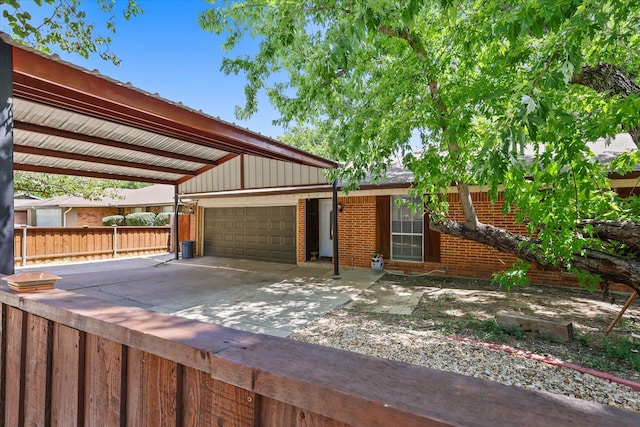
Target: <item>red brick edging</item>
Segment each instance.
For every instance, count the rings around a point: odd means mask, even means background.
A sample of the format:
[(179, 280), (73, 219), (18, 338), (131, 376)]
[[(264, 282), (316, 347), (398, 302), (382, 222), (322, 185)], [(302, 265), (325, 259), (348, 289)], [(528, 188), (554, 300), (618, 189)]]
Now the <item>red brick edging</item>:
[(557, 359), (539, 355), (526, 351), (504, 345), (484, 342), (472, 339), (456, 336), (448, 336), (454, 340), (464, 342), (496, 350), (500, 350), (518, 356), (552, 365), (574, 370), (582, 373), (591, 375), (612, 382), (627, 386), (636, 391), (640, 391), (640, 383), (611, 375), (606, 373), (583, 367)]

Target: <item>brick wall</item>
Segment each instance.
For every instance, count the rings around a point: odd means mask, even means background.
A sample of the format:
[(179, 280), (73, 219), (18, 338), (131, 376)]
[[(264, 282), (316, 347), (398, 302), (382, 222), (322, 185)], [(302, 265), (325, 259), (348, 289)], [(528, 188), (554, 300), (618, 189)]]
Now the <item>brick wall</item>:
[(85, 208), (77, 208), (77, 220), (78, 226), (102, 226), (102, 218), (106, 216), (117, 215), (119, 211), (118, 208), (104, 207), (89, 207)]
[(296, 256), (297, 262), (306, 262), (305, 246), (306, 242), (305, 235), (306, 226), (305, 221), (305, 215), (306, 211), (305, 209), (306, 199), (301, 199), (297, 201), (296, 212), (296, 240), (297, 244), (296, 251)]
[(342, 197), (337, 200), (343, 205), (343, 212), (338, 212), (338, 239), (340, 259), (340, 265), (347, 266), (365, 267), (370, 266), (371, 259), (371, 255), (377, 251), (376, 244), (376, 200), (375, 196), (369, 196), (365, 197)]
[[(159, 213), (163, 211), (163, 206), (143, 206), (139, 208), (141, 208), (141, 212), (148, 212)], [(137, 208), (131, 207), (125, 207), (120, 209), (120, 214), (125, 216), (135, 212)]]
[[(441, 235), (441, 255), (440, 262), (429, 262), (421, 263), (392, 261), (385, 253), (385, 265), (387, 269), (398, 270), (408, 273), (421, 273), (435, 271), (436, 274), (443, 274), (445, 270), (447, 275), (490, 279), (494, 273), (509, 269), (515, 259), (513, 255), (502, 253), (488, 246), (446, 235)], [(340, 265), (344, 267), (370, 267), (370, 255), (376, 251), (376, 229), (377, 220), (375, 195), (363, 197), (341, 197), (338, 202), (344, 205), (344, 211), (338, 214)], [(516, 233), (526, 234), (525, 226), (516, 222), (514, 214), (503, 215), (501, 202), (493, 206), (486, 193), (473, 193), (472, 198), (480, 221), (502, 227)], [(532, 266), (529, 271), (531, 282), (557, 285), (578, 286), (575, 275), (562, 273), (553, 269)], [(305, 261), (304, 247), (305, 237), (305, 200), (299, 200), (297, 207), (297, 216), (298, 262)], [(459, 194), (449, 194), (450, 218), (462, 221), (464, 217), (459, 202)], [(611, 290), (626, 290), (623, 286), (612, 285)]]
[[(443, 235), (441, 243), (442, 255), (442, 264), (448, 266), (448, 274), (459, 276), (471, 276), (489, 279), (493, 274), (510, 268), (516, 257), (512, 255), (503, 253), (493, 248), (477, 243), (449, 236)], [(523, 224), (516, 222), (514, 213), (502, 214), (502, 197), (498, 196), (498, 201), (494, 206), (487, 193), (472, 193), (472, 200), (480, 221), (486, 223), (501, 227), (518, 234), (527, 235), (526, 229)], [(544, 284), (579, 286), (574, 275), (561, 273), (550, 268), (542, 268), (532, 265), (528, 275), (531, 281)], [(449, 216), (455, 220), (463, 221), (464, 217), (458, 194), (449, 194), (450, 212)]]

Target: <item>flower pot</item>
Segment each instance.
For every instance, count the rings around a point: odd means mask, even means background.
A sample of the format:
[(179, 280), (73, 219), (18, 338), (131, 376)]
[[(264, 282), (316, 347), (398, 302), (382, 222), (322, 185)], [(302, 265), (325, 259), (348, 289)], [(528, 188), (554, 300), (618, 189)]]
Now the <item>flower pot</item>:
[(373, 255), (371, 259), (371, 267), (373, 271), (381, 272), (384, 268), (384, 260), (382, 256), (380, 255)]

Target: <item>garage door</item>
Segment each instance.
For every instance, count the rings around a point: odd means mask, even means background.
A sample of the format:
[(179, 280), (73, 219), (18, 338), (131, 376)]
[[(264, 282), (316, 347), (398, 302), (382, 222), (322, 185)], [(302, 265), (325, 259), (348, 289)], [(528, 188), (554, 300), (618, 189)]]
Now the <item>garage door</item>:
[(208, 208), (204, 212), (204, 254), (206, 255), (287, 263), (295, 263), (296, 237), (296, 213), (295, 206), (281, 206), (277, 207)]

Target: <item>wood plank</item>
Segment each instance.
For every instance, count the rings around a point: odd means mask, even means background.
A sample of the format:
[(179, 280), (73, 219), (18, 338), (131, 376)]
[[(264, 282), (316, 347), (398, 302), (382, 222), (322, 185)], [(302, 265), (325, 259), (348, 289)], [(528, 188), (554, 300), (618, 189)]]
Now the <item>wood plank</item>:
[(24, 407), (25, 417), (25, 425), (32, 426), (41, 426), (50, 425), (50, 390), (51, 380), (50, 375), (51, 369), (49, 356), (52, 346), (52, 328), (48, 320), (34, 315), (28, 315), (27, 320), (27, 328), (26, 351)]
[[(352, 425), (382, 426), (467, 425), (512, 425), (515, 421), (521, 426), (545, 425), (618, 426), (637, 426), (640, 419), (639, 413), (558, 395), (554, 395), (421, 367), (270, 336), (253, 334), (130, 307), (125, 307), (55, 289), (47, 292), (22, 295), (0, 291), (0, 301), (85, 331), (91, 331), (138, 349), (176, 361), (184, 365), (210, 372), (216, 380), (304, 410)], [(100, 392), (113, 386), (106, 380), (88, 380), (87, 403), (93, 391)], [(100, 425), (118, 425), (106, 417), (100, 417)], [(96, 425), (96, 418), (86, 418), (86, 425)], [(87, 366), (88, 373), (96, 370), (95, 362)], [(116, 403), (119, 396), (111, 392)], [(113, 352), (113, 359), (122, 354)], [(88, 349), (87, 360), (91, 360)]]
[(23, 328), (27, 328), (23, 321), (23, 312), (13, 307), (7, 307), (7, 331), (12, 331), (6, 335), (6, 381), (3, 388), (7, 391), (6, 396), (4, 425), (9, 426), (14, 426), (23, 425), (24, 421), (24, 408), (22, 407), (24, 400), (24, 387), (21, 379), (24, 375), (23, 354)]
[(539, 426), (542, 419), (544, 425), (574, 425), (598, 427), (604, 425), (637, 426), (640, 421), (640, 414), (565, 396), (549, 394), (409, 364), (373, 358), (340, 350), (302, 343), (271, 336), (260, 336), (259, 343), (233, 346), (212, 356), (212, 377), (251, 390), (260, 395), (293, 405), (348, 424), (374, 426), (474, 425), (478, 426), (513, 425), (516, 419), (519, 426)]
[(137, 423), (138, 419), (141, 415), (142, 409), (143, 390), (142, 366), (143, 351), (132, 348), (128, 348), (127, 352), (126, 395), (126, 426), (133, 426), (142, 425)]
[(79, 426), (83, 424), (81, 416), (83, 413), (79, 383), (85, 379), (83, 370), (84, 360), (81, 361), (81, 332), (55, 322), (53, 332), (53, 359), (52, 363), (53, 369), (52, 376), (51, 409), (52, 426)]
[(215, 414), (212, 409), (213, 394), (208, 390), (208, 385), (207, 381), (210, 377), (207, 373), (190, 367), (185, 367), (183, 378), (183, 402), (182, 406), (184, 409), (182, 416), (182, 425), (185, 427), (193, 427), (203, 425), (215, 425), (217, 421)]
[(56, 282), (63, 278), (46, 272), (36, 271), (30, 271), (28, 272), (21, 272), (11, 275), (3, 277), (0, 280), (5, 280), (11, 290), (19, 292), (30, 292), (38, 290), (45, 290), (53, 288)]
[(499, 326), (510, 328), (516, 328), (521, 329), (526, 332), (531, 332), (543, 335), (546, 335), (563, 342), (572, 341), (574, 337), (573, 326), (571, 322), (544, 319), (532, 316), (524, 315), (523, 314), (504, 311), (499, 311), (496, 315), (496, 320)]
[(185, 427), (190, 426), (218, 425), (227, 426), (251, 426), (256, 425), (255, 416), (256, 394), (251, 392), (211, 378), (208, 373), (190, 368), (185, 368), (183, 379), (184, 401), (183, 406), (184, 410), (182, 422)]
[(172, 361), (158, 357), (149, 353), (133, 349), (129, 349), (127, 353), (127, 411), (127, 425), (136, 426), (175, 426), (177, 418), (177, 364)]
[(268, 426), (319, 427), (350, 427), (350, 425), (309, 411), (299, 409), (292, 405), (272, 399), (259, 396), (260, 400), (259, 404), (261, 425)]
[(0, 425), (4, 425), (5, 415), (6, 389), (5, 385), (6, 377), (6, 343), (7, 331), (6, 326), (8, 305), (0, 304)]
[(95, 425), (114, 426), (121, 425), (121, 415), (124, 416), (122, 401), (122, 371), (123, 367), (122, 354), (122, 346), (116, 342), (94, 335), (86, 335), (86, 382), (84, 399), (85, 403), (85, 413), (84, 417), (86, 425)]
[(6, 291), (7, 287), (0, 286), (0, 300), (10, 302), (10, 305), (18, 305), (31, 312), (87, 333), (96, 335), (173, 360), (183, 365), (208, 370), (210, 365), (209, 352), (215, 352), (227, 347), (234, 341), (239, 340), (244, 341), (249, 340), (256, 335), (220, 326), (172, 316), (161, 313), (153, 313), (137, 307), (123, 307), (112, 303), (57, 289), (41, 293), (19, 294)]

